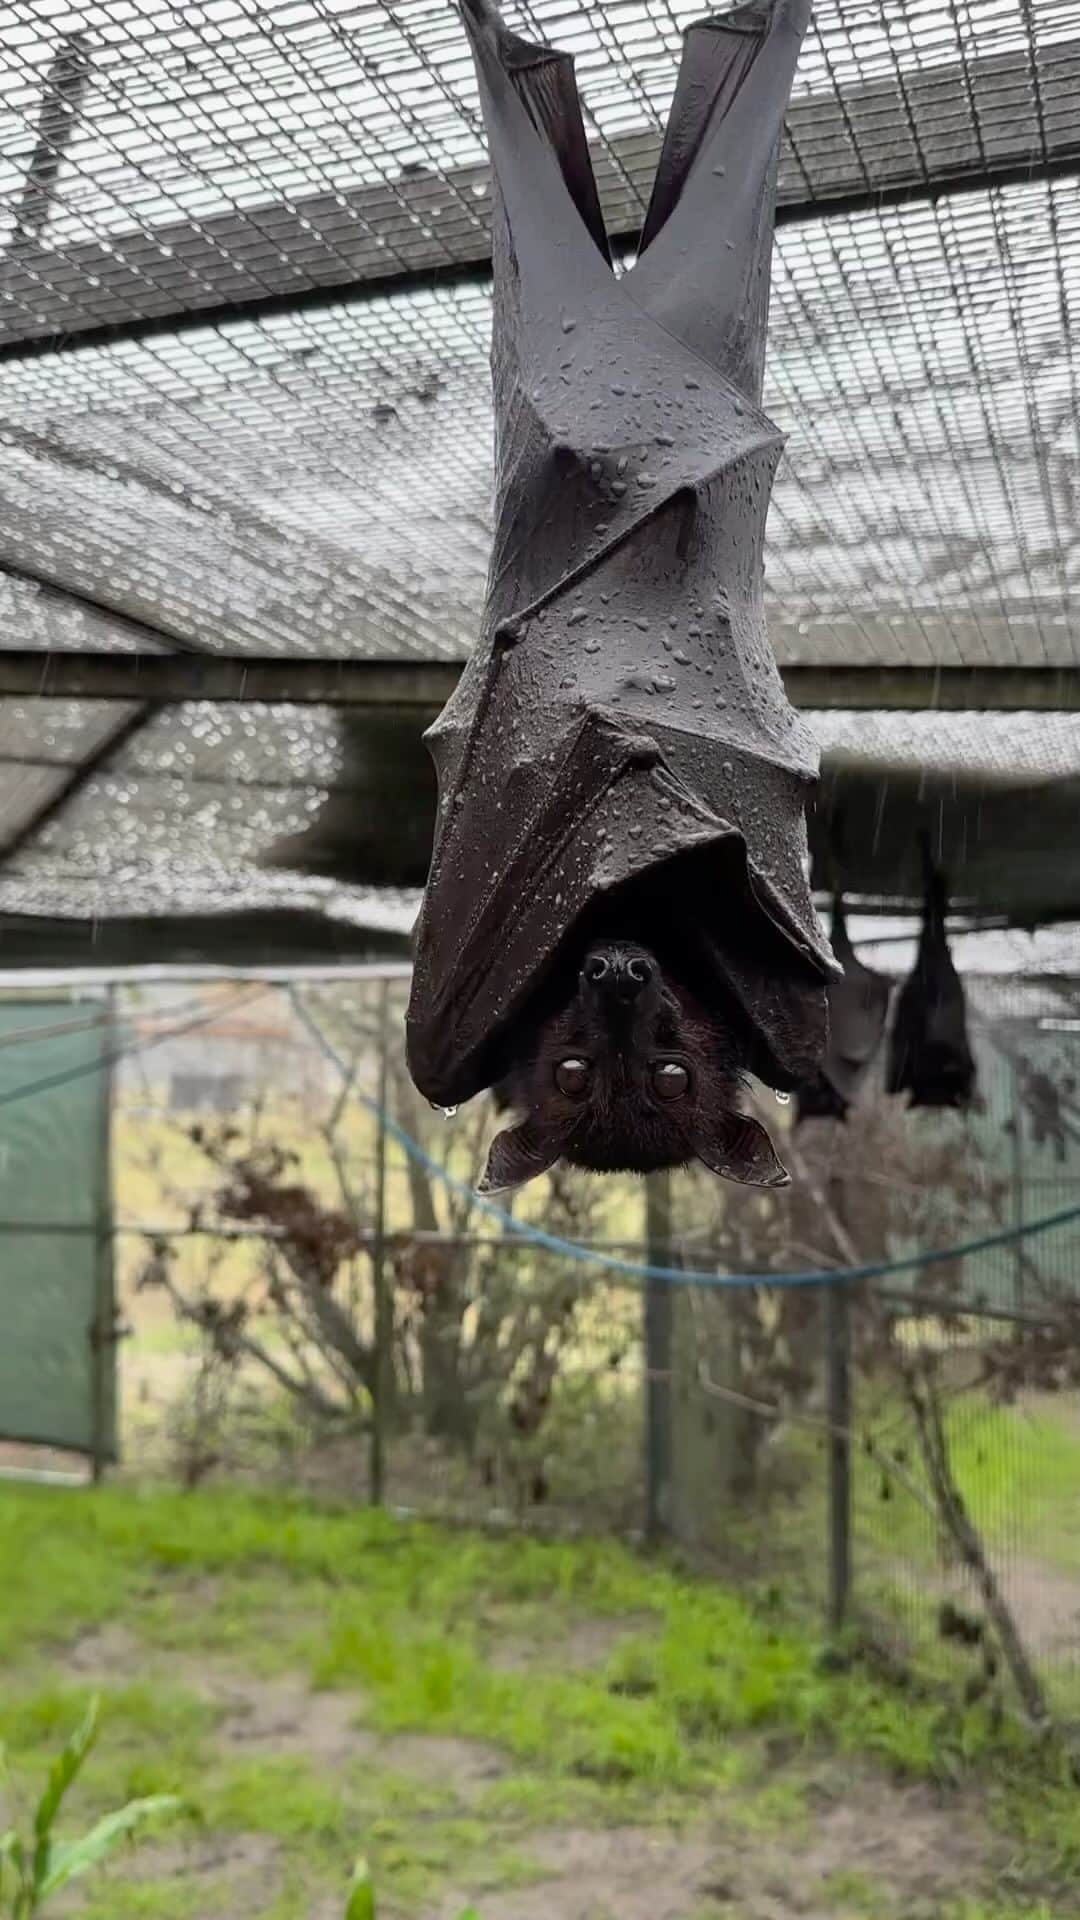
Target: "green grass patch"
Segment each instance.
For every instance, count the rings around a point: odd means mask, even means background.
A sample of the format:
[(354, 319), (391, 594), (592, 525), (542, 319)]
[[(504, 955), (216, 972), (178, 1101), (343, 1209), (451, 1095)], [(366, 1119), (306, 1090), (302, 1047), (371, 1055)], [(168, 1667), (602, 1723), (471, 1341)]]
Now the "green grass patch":
[[(195, 1798), (209, 1833), (267, 1835), (275, 1844), (275, 1881), (256, 1920), (293, 1920), (300, 1891), (342, 1886), (354, 1856), (365, 1851), (394, 1911), (416, 1912), (450, 1883), (478, 1892), (536, 1876), (527, 1837), (538, 1826), (641, 1819), (677, 1823), (716, 1805), (748, 1831), (796, 1831), (823, 1755), (878, 1765), (897, 1777), (976, 1785), (994, 1819), (1013, 1835), (1026, 1886), (1080, 1868), (1080, 1794), (1011, 1724), (996, 1728), (984, 1710), (897, 1689), (860, 1668), (825, 1670), (816, 1637), (775, 1598), (771, 1607), (715, 1583), (693, 1580), (608, 1543), (540, 1543), (397, 1522), (382, 1513), (307, 1509), (298, 1501), (220, 1488), (194, 1494), (109, 1488), (83, 1493), (0, 1486), (0, 1563), (13, 1573), (0, 1592), (0, 1663), (11, 1678), (0, 1699), (0, 1735), (10, 1747), (17, 1781), (29, 1780), (78, 1717), (87, 1689), (55, 1681), (57, 1646), (103, 1621), (121, 1619), (143, 1651), (129, 1676), (106, 1690), (102, 1739), (79, 1792), (88, 1808), (136, 1794), (178, 1790)], [(175, 1654), (220, 1660), (255, 1677), (300, 1668), (315, 1686), (353, 1689), (372, 1729), (456, 1735), (498, 1747), (509, 1771), (474, 1791), (396, 1776), (364, 1761), (341, 1770), (309, 1765), (297, 1754), (239, 1756), (218, 1742), (219, 1708), (181, 1685)], [(133, 1874), (110, 1888), (111, 1914), (186, 1920), (182, 1884), (153, 1890)], [(559, 1650), (582, 1620), (611, 1620), (624, 1629), (596, 1666), (566, 1667)], [(958, 1906), (941, 1920), (1042, 1920), (1037, 1907), (982, 1908)], [(835, 1909), (877, 1919), (866, 1888), (831, 1892)], [(508, 1641), (516, 1657), (500, 1665), (491, 1649)]]
[[(773, 1727), (806, 1744), (825, 1741), (847, 1752), (872, 1755), (906, 1775), (926, 1777), (1010, 1745), (1009, 1735), (993, 1735), (981, 1710), (964, 1712), (898, 1693), (860, 1671), (825, 1673), (814, 1636), (764, 1614), (738, 1593), (643, 1562), (614, 1544), (504, 1541), (393, 1520), (380, 1513), (312, 1511), (293, 1501), (218, 1490), (196, 1495), (107, 1489), (82, 1495), (9, 1487), (0, 1489), (0, 1564), (19, 1562), (20, 1575), (0, 1599), (0, 1651), (60, 1638), (117, 1613), (151, 1645), (241, 1654), (250, 1667), (292, 1666), (302, 1654), (315, 1684), (362, 1688), (376, 1724), (390, 1729), (428, 1729), (488, 1740), (553, 1773), (698, 1787), (729, 1776), (731, 1737)], [(501, 1670), (489, 1662), (487, 1622), (516, 1610), (519, 1630), (543, 1612), (549, 1644), (578, 1615), (654, 1621), (618, 1646), (602, 1670), (563, 1671), (558, 1664)], [(57, 1593), (52, 1578), (60, 1561), (78, 1568)]]

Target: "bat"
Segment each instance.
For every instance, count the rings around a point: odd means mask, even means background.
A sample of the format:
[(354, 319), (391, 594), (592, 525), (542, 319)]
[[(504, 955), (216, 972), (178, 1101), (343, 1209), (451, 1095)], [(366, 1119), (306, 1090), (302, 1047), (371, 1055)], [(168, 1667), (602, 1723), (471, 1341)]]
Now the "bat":
[(488, 0), (464, 0), (463, 15), (476, 63), (493, 171), (495, 526), (481, 634), (453, 696), (426, 736), (440, 789), (434, 850), (417, 930), (406, 1045), (413, 1081), (434, 1105), (453, 1106), (494, 1085), (526, 1110), (513, 1138), (495, 1142), (488, 1180), (512, 1185), (560, 1159), (600, 1171), (676, 1164), (696, 1156), (731, 1178), (770, 1183), (784, 1177), (763, 1129), (738, 1110), (737, 1090), (746, 1073), (788, 1091), (813, 1074), (826, 1044), (826, 982), (838, 971), (809, 897), (805, 810), (818, 771), (815, 741), (787, 701), (765, 632), (762, 591), (764, 522), (783, 437), (761, 410), (778, 142), (811, 0), (748, 5), (690, 28), (636, 262), (618, 278), (613, 271), (570, 57), (512, 34)]
[(797, 1115), (799, 1122), (811, 1118), (844, 1119), (878, 1051), (884, 1035), (891, 992), (891, 981), (860, 963), (847, 933), (842, 894), (834, 895), (831, 932), (831, 947), (843, 971), (842, 978), (832, 981), (828, 989), (829, 1036), (825, 1057), (817, 1074), (797, 1094)]
[(924, 915), (915, 966), (899, 993), (889, 1042), (887, 1088), (890, 1093), (908, 1092), (910, 1107), (954, 1108), (969, 1105), (975, 1090), (976, 1069), (968, 1038), (964, 992), (946, 940), (947, 891), (945, 877), (933, 862), (927, 834), (920, 841), (925, 881)]

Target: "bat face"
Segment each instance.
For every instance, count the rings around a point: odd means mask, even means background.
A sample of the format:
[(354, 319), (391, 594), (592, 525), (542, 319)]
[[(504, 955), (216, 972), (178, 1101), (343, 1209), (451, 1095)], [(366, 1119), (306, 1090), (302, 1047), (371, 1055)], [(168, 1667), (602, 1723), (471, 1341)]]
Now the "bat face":
[(491, 1192), (522, 1184), (560, 1161), (592, 1172), (649, 1172), (698, 1160), (725, 1176), (764, 1185), (784, 1184), (787, 1178), (763, 1127), (735, 1107), (740, 1078), (737, 1046), (721, 1023), (708, 1019), (647, 947), (620, 938), (589, 941), (567, 992), (522, 1035), (519, 1057), (499, 1088), (500, 1101), (524, 1114), (518, 1125), (500, 1133), (493, 1144), (481, 1190)]

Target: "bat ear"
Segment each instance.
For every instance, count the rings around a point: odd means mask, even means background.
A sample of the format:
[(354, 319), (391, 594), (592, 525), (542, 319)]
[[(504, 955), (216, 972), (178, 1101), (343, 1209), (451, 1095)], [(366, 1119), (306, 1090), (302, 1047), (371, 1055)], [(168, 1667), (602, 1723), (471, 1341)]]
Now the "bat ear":
[(496, 1194), (522, 1185), (548, 1171), (560, 1158), (559, 1143), (541, 1134), (527, 1119), (516, 1127), (499, 1132), (492, 1143), (485, 1169), (476, 1190), (480, 1195)]
[(761, 1187), (780, 1187), (790, 1184), (790, 1175), (777, 1156), (767, 1131), (756, 1119), (744, 1114), (730, 1111), (721, 1114), (708, 1140), (697, 1144), (697, 1155), (702, 1164), (721, 1177)]

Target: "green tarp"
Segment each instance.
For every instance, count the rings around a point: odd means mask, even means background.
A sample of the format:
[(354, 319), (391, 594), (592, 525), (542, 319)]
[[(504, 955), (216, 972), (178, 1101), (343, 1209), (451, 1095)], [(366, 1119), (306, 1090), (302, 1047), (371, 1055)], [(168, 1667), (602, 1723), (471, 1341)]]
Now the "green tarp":
[(44, 1444), (109, 1458), (115, 1454), (114, 1342), (94, 1338), (98, 1326), (111, 1335), (113, 1323), (112, 1245), (109, 1230), (108, 1142), (110, 1021), (104, 1001), (56, 999), (0, 1000), (0, 1439)]

